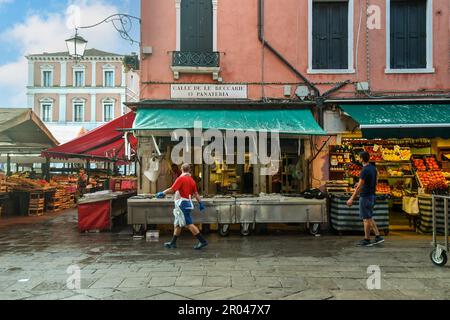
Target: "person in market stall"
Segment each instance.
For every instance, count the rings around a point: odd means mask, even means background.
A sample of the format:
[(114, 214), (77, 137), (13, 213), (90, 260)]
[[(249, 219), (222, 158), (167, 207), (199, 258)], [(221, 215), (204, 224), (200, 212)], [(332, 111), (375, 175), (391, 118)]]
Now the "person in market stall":
[[(204, 211), (205, 207), (201, 200), (195, 181), (192, 177), (191, 172), (191, 168), (189, 164), (184, 164), (182, 167), (182, 174), (175, 182), (171, 188), (157, 194), (157, 198), (160, 199), (164, 198), (168, 194), (174, 194), (178, 192), (181, 198), (176, 201), (176, 207), (180, 209), (183, 213), (186, 227), (190, 230), (194, 237), (198, 239), (199, 243), (193, 248), (196, 250), (200, 250), (209, 245), (199, 230), (193, 223), (191, 214), (194, 207), (192, 201), (192, 197), (195, 197), (199, 204), (200, 211)], [(175, 249), (177, 246), (177, 241), (183, 229), (178, 225), (175, 225), (174, 235), (172, 241), (164, 244), (165, 247), (169, 249)]]
[(79, 198), (83, 197), (87, 192), (88, 181), (88, 177), (85, 171), (85, 169), (80, 169), (79, 174), (77, 181), (77, 193)]
[(172, 164), (171, 168), (172, 170), (172, 183), (174, 183), (182, 174), (181, 170), (179, 168), (176, 164)]
[[(376, 188), (378, 176), (376, 167), (370, 163), (370, 154), (367, 152), (361, 152), (360, 157), (363, 167), (360, 175), (360, 179), (352, 196), (348, 201), (347, 204), (350, 208), (352, 206), (356, 198), (360, 193), (359, 205), (360, 217), (363, 221), (364, 226), (365, 238), (360, 243), (361, 246), (372, 246), (378, 244), (383, 243), (384, 239), (380, 235), (376, 222), (373, 218), (373, 214), (376, 197)], [(374, 242), (371, 242), (371, 230), (373, 230), (375, 234), (375, 238)]]

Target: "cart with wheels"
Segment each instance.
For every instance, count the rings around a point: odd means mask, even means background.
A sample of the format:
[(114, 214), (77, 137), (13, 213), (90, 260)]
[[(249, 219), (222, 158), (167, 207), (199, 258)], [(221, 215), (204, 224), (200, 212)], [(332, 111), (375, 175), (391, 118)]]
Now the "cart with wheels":
[[(433, 249), (430, 256), (433, 263), (438, 266), (442, 266), (446, 265), (448, 257), (447, 257), (449, 250), (449, 202), (450, 196), (434, 195), (432, 197), (432, 213), (433, 221), (432, 219), (433, 237), (433, 243), (432, 241)], [(444, 219), (444, 245), (440, 244), (437, 240), (438, 227), (437, 204), (438, 201), (443, 201), (443, 205), (444, 209), (443, 211)]]

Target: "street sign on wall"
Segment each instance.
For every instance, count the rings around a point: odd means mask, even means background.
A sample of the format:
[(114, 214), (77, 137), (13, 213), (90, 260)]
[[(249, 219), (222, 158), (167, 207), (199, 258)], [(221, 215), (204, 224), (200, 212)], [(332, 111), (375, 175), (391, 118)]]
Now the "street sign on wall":
[(225, 85), (203, 84), (172, 84), (171, 87), (171, 98), (174, 99), (248, 99), (248, 89), (247, 85)]

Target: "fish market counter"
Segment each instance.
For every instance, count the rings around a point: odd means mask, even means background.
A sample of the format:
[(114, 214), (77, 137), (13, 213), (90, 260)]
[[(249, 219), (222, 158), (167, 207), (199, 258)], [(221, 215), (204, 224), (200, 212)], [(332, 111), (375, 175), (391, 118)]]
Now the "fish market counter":
[[(219, 234), (223, 236), (228, 235), (230, 225), (241, 224), (241, 234), (245, 236), (250, 235), (251, 227), (258, 223), (306, 223), (314, 235), (320, 231), (320, 225), (328, 222), (326, 200), (307, 199), (298, 197), (288, 197), (275, 195), (256, 197), (251, 196), (233, 197), (221, 196), (201, 199), (207, 208), (202, 214), (196, 205), (193, 215), (194, 223), (201, 224), (219, 224)], [(173, 224), (174, 220), (173, 214), (174, 202), (173, 198), (159, 199), (141, 196), (128, 199), (128, 224), (133, 226), (135, 233), (145, 232), (147, 225), (168, 224)]]

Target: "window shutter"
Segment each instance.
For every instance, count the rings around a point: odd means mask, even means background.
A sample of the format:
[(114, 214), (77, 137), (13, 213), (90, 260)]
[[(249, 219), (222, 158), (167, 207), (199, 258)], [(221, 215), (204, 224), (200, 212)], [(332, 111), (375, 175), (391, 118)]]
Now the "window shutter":
[(348, 69), (348, 2), (313, 2), (313, 69)]
[(323, 3), (314, 3), (313, 8), (313, 69), (327, 69), (327, 61), (329, 45), (329, 30), (327, 21), (329, 12), (328, 14), (327, 6)]
[(348, 69), (348, 2), (344, 3), (332, 3), (330, 6), (330, 33), (331, 37), (329, 61), (330, 69)]
[(426, 68), (426, 1), (415, 1), (409, 5), (407, 27), (408, 31), (407, 40), (408, 46), (407, 44), (408, 64), (408, 68)]
[(212, 0), (182, 0), (181, 7), (181, 51), (204, 52), (212, 52), (213, 48), (212, 4)]
[(391, 68), (395, 69), (418, 68), (426, 68), (426, 0), (412, 0), (408, 1), (391, 1), (391, 8)]

